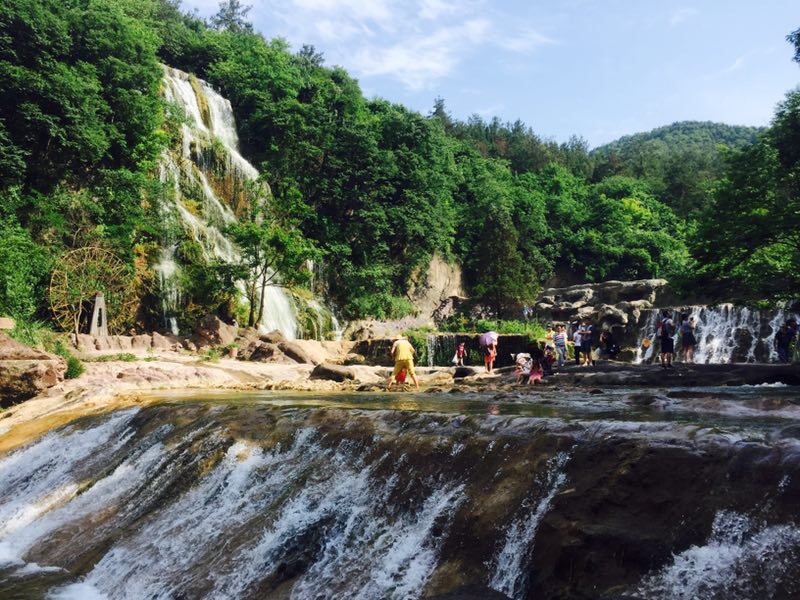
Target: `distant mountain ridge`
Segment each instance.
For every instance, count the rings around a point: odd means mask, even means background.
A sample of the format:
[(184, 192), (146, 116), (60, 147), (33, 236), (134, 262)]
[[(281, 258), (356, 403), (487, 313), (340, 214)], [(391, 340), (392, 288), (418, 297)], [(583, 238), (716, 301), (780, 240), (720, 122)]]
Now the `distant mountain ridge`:
[(624, 136), (614, 141), (591, 150), (592, 155), (609, 154), (615, 151), (621, 153), (628, 147), (654, 142), (663, 144), (666, 150), (682, 149), (694, 146), (700, 146), (705, 149), (715, 151), (718, 144), (723, 144), (732, 148), (737, 148), (753, 143), (759, 134), (765, 131), (765, 127), (758, 127), (734, 125), (709, 121), (679, 121), (647, 131)]

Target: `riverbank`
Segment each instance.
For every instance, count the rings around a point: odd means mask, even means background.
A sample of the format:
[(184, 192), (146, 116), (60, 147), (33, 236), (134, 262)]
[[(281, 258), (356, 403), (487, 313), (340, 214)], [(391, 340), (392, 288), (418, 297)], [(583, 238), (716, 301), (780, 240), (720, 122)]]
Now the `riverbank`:
[[(229, 359), (201, 360), (196, 355), (174, 352), (159, 352), (146, 355), (133, 362), (118, 360), (85, 363), (86, 371), (80, 378), (65, 381), (37, 396), (0, 413), (0, 452), (4, 452), (80, 416), (108, 411), (126, 406), (146, 404), (154, 392), (178, 390), (282, 390), (304, 392), (360, 392), (385, 393), (385, 381), (390, 371), (387, 367), (362, 365), (322, 365), (345, 375), (340, 382), (330, 379), (313, 364), (262, 363)], [(727, 364), (723, 365), (679, 365), (673, 370), (664, 370), (656, 366), (607, 362), (591, 367), (570, 366), (546, 379), (541, 387), (556, 390), (587, 389), (598, 395), (606, 388), (632, 387), (650, 391), (666, 388), (755, 385), (800, 385), (800, 365)], [(468, 392), (486, 395), (487, 399), (503, 393), (536, 394), (540, 386), (521, 386), (516, 384), (513, 368), (504, 368), (487, 375), (480, 366), (457, 369), (442, 367), (417, 367), (422, 393)], [(93, 358), (115, 358), (98, 352)], [(411, 387), (398, 388), (411, 393)]]

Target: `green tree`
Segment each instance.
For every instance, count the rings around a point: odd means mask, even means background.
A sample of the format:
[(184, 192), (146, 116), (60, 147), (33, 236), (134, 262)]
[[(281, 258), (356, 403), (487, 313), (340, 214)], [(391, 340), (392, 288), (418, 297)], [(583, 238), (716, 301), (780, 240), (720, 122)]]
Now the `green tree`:
[(240, 0), (224, 0), (220, 3), (218, 12), (210, 19), (211, 25), (217, 29), (235, 32), (252, 32), (252, 25), (247, 19), (247, 15), (253, 6), (243, 6)]
[(22, 321), (30, 321), (39, 307), (44, 279), (48, 273), (49, 259), (41, 247), (37, 246), (31, 238), (28, 232), (17, 224), (0, 221), (0, 314), (12, 316)]
[(228, 225), (226, 230), (238, 247), (241, 259), (232, 267), (236, 277), (244, 282), (245, 295), (249, 303), (248, 326), (253, 326), (262, 321), (265, 308), (264, 298), (267, 286), (274, 285), (290, 287), (308, 283), (311, 277), (307, 262), (318, 257), (318, 250), (297, 228), (296, 211), (302, 211), (299, 200), (291, 206), (278, 206), (270, 199), (254, 192), (246, 220)]
[(514, 309), (534, 302), (538, 289), (536, 274), (525, 260), (518, 246), (518, 235), (509, 214), (500, 207), (490, 209), (485, 224), (485, 234), (481, 239), (476, 249), (475, 269), (480, 275), (473, 287), (475, 295), (489, 304), (497, 316), (502, 317)]

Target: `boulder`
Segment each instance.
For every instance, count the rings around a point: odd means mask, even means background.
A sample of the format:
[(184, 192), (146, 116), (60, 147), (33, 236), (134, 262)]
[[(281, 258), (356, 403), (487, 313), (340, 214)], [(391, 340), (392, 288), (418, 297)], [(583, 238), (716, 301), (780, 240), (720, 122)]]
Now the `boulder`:
[[(78, 342), (76, 346), (75, 346), (77, 350), (84, 351), (90, 351), (95, 349), (94, 337), (90, 335), (86, 334), (78, 334)], [(69, 338), (71, 342), (74, 342), (75, 336), (70, 334)]]
[(183, 348), (191, 352), (195, 352), (197, 351), (197, 347), (189, 338), (183, 340), (182, 344)]
[(260, 335), (259, 340), (266, 343), (277, 344), (286, 340), (281, 332), (277, 330), (274, 330), (268, 333)]
[(330, 380), (338, 382), (343, 382), (346, 380), (355, 380), (355, 375), (353, 371), (347, 367), (328, 363), (321, 363), (315, 367), (310, 376), (311, 379), (321, 379)]
[(249, 346), (242, 355), (246, 360), (262, 362), (283, 362), (286, 358), (276, 344), (266, 342), (256, 341)]
[(139, 335), (132, 336), (132, 348), (138, 350), (144, 350), (148, 349), (152, 347), (152, 338), (150, 335), (143, 334)]
[(238, 327), (234, 325), (228, 325), (216, 316), (209, 314), (200, 319), (196, 324), (193, 339), (198, 347), (207, 346), (226, 346), (234, 342), (238, 334)]
[(455, 378), (463, 378), (476, 375), (480, 372), (478, 369), (472, 367), (464, 366), (456, 367), (453, 376)]
[(112, 349), (121, 351), (122, 352), (129, 352), (132, 348), (132, 339), (130, 336), (118, 335), (109, 336), (108, 340)]
[(94, 348), (99, 351), (107, 351), (112, 349), (109, 337), (105, 336), (99, 336), (94, 338), (93, 337), (94, 343)]
[(321, 360), (315, 360), (310, 353), (305, 350), (300, 343), (291, 341), (278, 342), (279, 349), (287, 356), (296, 362), (303, 364), (319, 364)]
[(620, 308), (607, 304), (603, 304), (596, 310), (596, 320), (602, 323), (607, 323), (610, 325), (619, 325), (623, 326), (628, 324), (629, 319), (628, 314)]
[(0, 406), (7, 406), (30, 398), (63, 381), (66, 370), (66, 363), (63, 358), (43, 351), (31, 348), (0, 334)]
[(346, 355), (343, 361), (343, 365), (362, 365), (366, 363), (366, 359), (363, 355), (355, 353), (351, 353)]
[(152, 348), (158, 350), (162, 350), (169, 351), (172, 347), (172, 342), (166, 337), (156, 332), (152, 333)]

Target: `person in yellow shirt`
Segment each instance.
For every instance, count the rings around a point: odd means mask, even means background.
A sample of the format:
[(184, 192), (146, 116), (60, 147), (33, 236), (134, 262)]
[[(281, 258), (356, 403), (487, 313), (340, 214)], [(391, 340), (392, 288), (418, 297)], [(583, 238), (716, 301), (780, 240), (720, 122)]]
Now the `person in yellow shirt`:
[(394, 370), (387, 381), (387, 389), (391, 389), (390, 388), (394, 379), (401, 371), (405, 370), (415, 384), (417, 390), (419, 390), (419, 384), (415, 374), (413, 356), (414, 358), (415, 351), (412, 345), (408, 340), (406, 336), (399, 336), (392, 345), (391, 354), (395, 362)]

